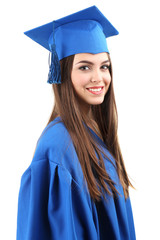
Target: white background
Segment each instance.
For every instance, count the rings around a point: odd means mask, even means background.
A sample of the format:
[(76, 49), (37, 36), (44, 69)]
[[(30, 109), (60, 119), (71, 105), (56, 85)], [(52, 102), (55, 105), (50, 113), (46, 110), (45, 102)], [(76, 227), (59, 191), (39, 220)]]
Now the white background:
[(160, 239), (159, 225), (160, 203), (159, 184), (159, 164), (160, 158), (159, 143), (160, 129), (159, 125), (160, 121), (159, 107), (160, 99), (159, 91), (160, 87), (159, 61), (160, 55), (160, 24), (159, 5), (158, 1), (128, 0), (101, 0), (97, 1), (87, 0), (74, 1), (68, 0), (42, 0), (16, 0), (2, 2), (0, 8), (0, 106), (0, 149), (1, 153), (0, 166), (0, 218), (1, 222), (0, 239), (7, 240), (16, 239), (17, 201), (21, 175), (30, 164), (37, 141), (46, 124), (52, 109), (53, 97), (50, 85), (46, 83), (48, 72), (48, 51), (38, 45), (23, 34), (23, 32), (57, 19), (90, 6), (95, 5), (99, 8), (119, 31), (120, 35), (107, 39), (112, 59), (114, 74), (114, 83), (119, 119), (119, 139), (128, 172), (136, 189), (130, 191), (136, 230), (138, 240)]

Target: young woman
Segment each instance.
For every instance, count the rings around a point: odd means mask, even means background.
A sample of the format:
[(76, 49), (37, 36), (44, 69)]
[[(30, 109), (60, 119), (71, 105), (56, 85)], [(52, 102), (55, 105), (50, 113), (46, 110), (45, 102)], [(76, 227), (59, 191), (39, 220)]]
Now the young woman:
[(106, 37), (118, 34), (117, 30), (110, 23), (95, 6), (26, 32), (28, 36), (52, 52), (52, 56), (48, 83), (52, 83), (55, 99), (54, 108), (48, 123), (40, 137), (31, 164), (22, 176), (19, 197), (17, 235), (17, 240), (51, 240), (58, 239), (67, 240), (115, 240), (135, 240), (135, 232), (128, 188), (131, 184), (126, 171), (117, 136), (117, 113), (113, 85), (111, 61), (106, 41)]

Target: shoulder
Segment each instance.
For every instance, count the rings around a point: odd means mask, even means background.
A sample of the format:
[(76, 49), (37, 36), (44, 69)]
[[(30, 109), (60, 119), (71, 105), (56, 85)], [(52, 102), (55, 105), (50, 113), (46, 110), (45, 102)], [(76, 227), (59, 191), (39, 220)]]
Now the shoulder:
[(33, 167), (37, 173), (38, 172), (44, 171), (44, 169), (48, 169), (48, 166), (52, 166), (51, 170), (52, 169), (53, 169), (55, 165), (59, 169), (63, 170), (63, 172), (67, 172), (73, 179), (81, 185), (83, 181), (83, 174), (80, 163), (79, 162), (77, 154), (73, 144), (72, 140), (68, 131), (63, 123), (60, 118), (57, 118), (51, 122), (43, 131), (37, 143), (36, 149), (32, 161), (31, 166), (33, 172)]
[(73, 142), (72, 141), (68, 131), (62, 121), (60, 117), (58, 117), (49, 123), (43, 131), (38, 140), (33, 160), (35, 161), (47, 158), (51, 154), (49, 153), (54, 151), (54, 154), (57, 155), (62, 154), (67, 147), (69, 145)]

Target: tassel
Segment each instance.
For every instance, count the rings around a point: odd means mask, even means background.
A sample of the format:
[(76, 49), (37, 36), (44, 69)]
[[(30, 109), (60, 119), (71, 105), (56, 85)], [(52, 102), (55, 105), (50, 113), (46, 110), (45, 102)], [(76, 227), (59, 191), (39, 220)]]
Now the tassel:
[(53, 44), (51, 46), (51, 63), (49, 69), (48, 80), (47, 82), (51, 84), (60, 84), (61, 82), (61, 71), (60, 62), (58, 58), (57, 51), (56, 53), (56, 48), (54, 36), (54, 20), (53, 22)]

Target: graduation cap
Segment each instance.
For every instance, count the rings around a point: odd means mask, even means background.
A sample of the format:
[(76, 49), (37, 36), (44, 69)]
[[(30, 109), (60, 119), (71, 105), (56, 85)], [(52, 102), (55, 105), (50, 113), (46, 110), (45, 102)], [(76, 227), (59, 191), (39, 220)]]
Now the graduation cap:
[(48, 78), (48, 83), (61, 83), (60, 60), (71, 55), (82, 53), (91, 53), (95, 54), (103, 52), (109, 52), (106, 40), (108, 37), (119, 34), (119, 33), (114, 27), (100, 11), (96, 6), (93, 6), (80, 11), (57, 20), (55, 20), (42, 26), (33, 29), (25, 32), (26, 35), (39, 44), (48, 50), (52, 53), (51, 57), (51, 61), (49, 73)]

